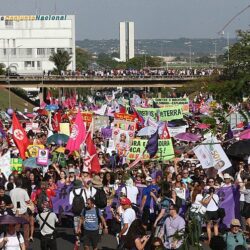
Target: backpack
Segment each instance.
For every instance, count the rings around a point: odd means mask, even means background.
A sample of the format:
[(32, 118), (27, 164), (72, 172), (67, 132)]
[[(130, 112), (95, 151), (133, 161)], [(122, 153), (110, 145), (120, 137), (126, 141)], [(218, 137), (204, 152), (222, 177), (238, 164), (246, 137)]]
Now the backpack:
[(37, 209), (40, 214), (43, 210), (43, 204), (44, 202), (49, 200), (47, 195), (46, 191), (42, 190), (38, 196), (37, 199)]
[(104, 192), (103, 188), (99, 189), (97, 187), (96, 192), (96, 193), (94, 197), (96, 207), (102, 209), (106, 207), (107, 205), (107, 197), (105, 191)]
[(81, 190), (81, 191), (79, 195), (76, 194), (75, 190), (73, 190), (74, 197), (73, 200), (72, 207), (72, 211), (74, 215), (78, 216), (80, 215), (82, 211), (85, 206), (85, 202), (83, 197), (82, 195), (83, 191), (85, 192), (85, 196), (87, 197), (86, 195), (86, 191), (82, 189)]

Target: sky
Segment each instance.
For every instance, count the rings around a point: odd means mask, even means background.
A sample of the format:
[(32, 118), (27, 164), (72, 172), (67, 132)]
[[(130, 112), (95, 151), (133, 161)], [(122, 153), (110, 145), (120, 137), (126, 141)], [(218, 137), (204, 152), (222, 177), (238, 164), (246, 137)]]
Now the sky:
[[(250, 4), (250, 0), (6, 0), (8, 1), (0, 0), (1, 6), (0, 11), (0, 15), (15, 15), (36, 14), (36, 12), (40, 14), (74, 14), (76, 17), (76, 40), (91, 39), (115, 39), (119, 38), (119, 21), (135, 21), (135, 39), (171, 39), (183, 37), (190, 38), (218, 38), (218, 33), (230, 19)], [(245, 30), (250, 28), (250, 8), (249, 8), (234, 20), (225, 30), (225, 34), (229, 34), (230, 37), (235, 37), (235, 30), (241, 29)]]

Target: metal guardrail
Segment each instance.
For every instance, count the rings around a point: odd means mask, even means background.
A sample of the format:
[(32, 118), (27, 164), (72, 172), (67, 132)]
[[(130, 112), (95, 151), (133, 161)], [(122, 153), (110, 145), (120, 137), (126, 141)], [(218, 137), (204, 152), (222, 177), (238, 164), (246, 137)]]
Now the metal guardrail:
[(16, 81), (20, 80), (31, 81), (84, 81), (141, 81), (148, 80), (146, 81), (155, 80), (188, 80), (192, 80), (207, 77), (209, 77), (209, 75), (204, 75), (206, 76), (200, 75), (156, 75), (136, 76), (138, 75), (132, 76), (79, 76), (60, 76), (54, 75), (50, 76), (32, 75), (22, 75), (18, 76), (0, 76), (0, 81), (9, 81), (7, 80)]

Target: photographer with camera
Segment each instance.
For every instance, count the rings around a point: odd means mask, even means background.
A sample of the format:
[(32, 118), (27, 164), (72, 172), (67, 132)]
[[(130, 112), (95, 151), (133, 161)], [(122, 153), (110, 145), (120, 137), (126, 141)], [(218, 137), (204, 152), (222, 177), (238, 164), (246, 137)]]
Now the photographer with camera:
[(210, 187), (208, 191), (208, 193), (205, 197), (201, 202), (202, 205), (207, 207), (206, 208), (206, 225), (208, 238), (208, 242), (210, 242), (211, 238), (211, 228), (213, 225), (214, 229), (214, 235), (217, 236), (219, 232), (219, 225), (218, 223), (220, 219), (218, 212), (219, 206), (218, 208), (219, 198), (217, 194), (215, 194), (215, 189), (214, 187)]

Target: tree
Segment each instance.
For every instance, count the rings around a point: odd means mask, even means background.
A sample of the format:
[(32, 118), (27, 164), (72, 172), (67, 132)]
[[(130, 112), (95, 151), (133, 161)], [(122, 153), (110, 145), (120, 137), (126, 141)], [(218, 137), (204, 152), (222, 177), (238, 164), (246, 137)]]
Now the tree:
[[(247, 75), (249, 75), (250, 69), (250, 31), (245, 31), (239, 30), (237, 33), (238, 39), (239, 41), (232, 46), (230, 47), (229, 54), (229, 60), (225, 65), (225, 72), (224, 76), (228, 79), (238, 79)], [(228, 51), (225, 55), (227, 56)]]
[(127, 68), (138, 69), (138, 70), (143, 68), (146, 67), (161, 67), (163, 63), (162, 58), (158, 57), (153, 57), (145, 55), (146, 56), (138, 56), (131, 59), (127, 62), (126, 61), (126, 66)]
[(76, 69), (82, 71), (80, 70), (84, 70), (88, 69), (89, 65), (93, 62), (93, 58), (91, 53), (90, 53), (86, 50), (82, 48), (76, 48)]
[(5, 69), (4, 71), (5, 65), (2, 63), (0, 63), (0, 75), (4, 75), (5, 73)]
[(62, 71), (66, 71), (67, 69), (67, 68), (71, 62), (71, 58), (72, 58), (67, 51), (63, 50), (58, 50), (57, 53), (53, 52), (54, 53), (50, 56), (49, 60), (55, 64), (55, 71), (59, 74), (61, 74)]

